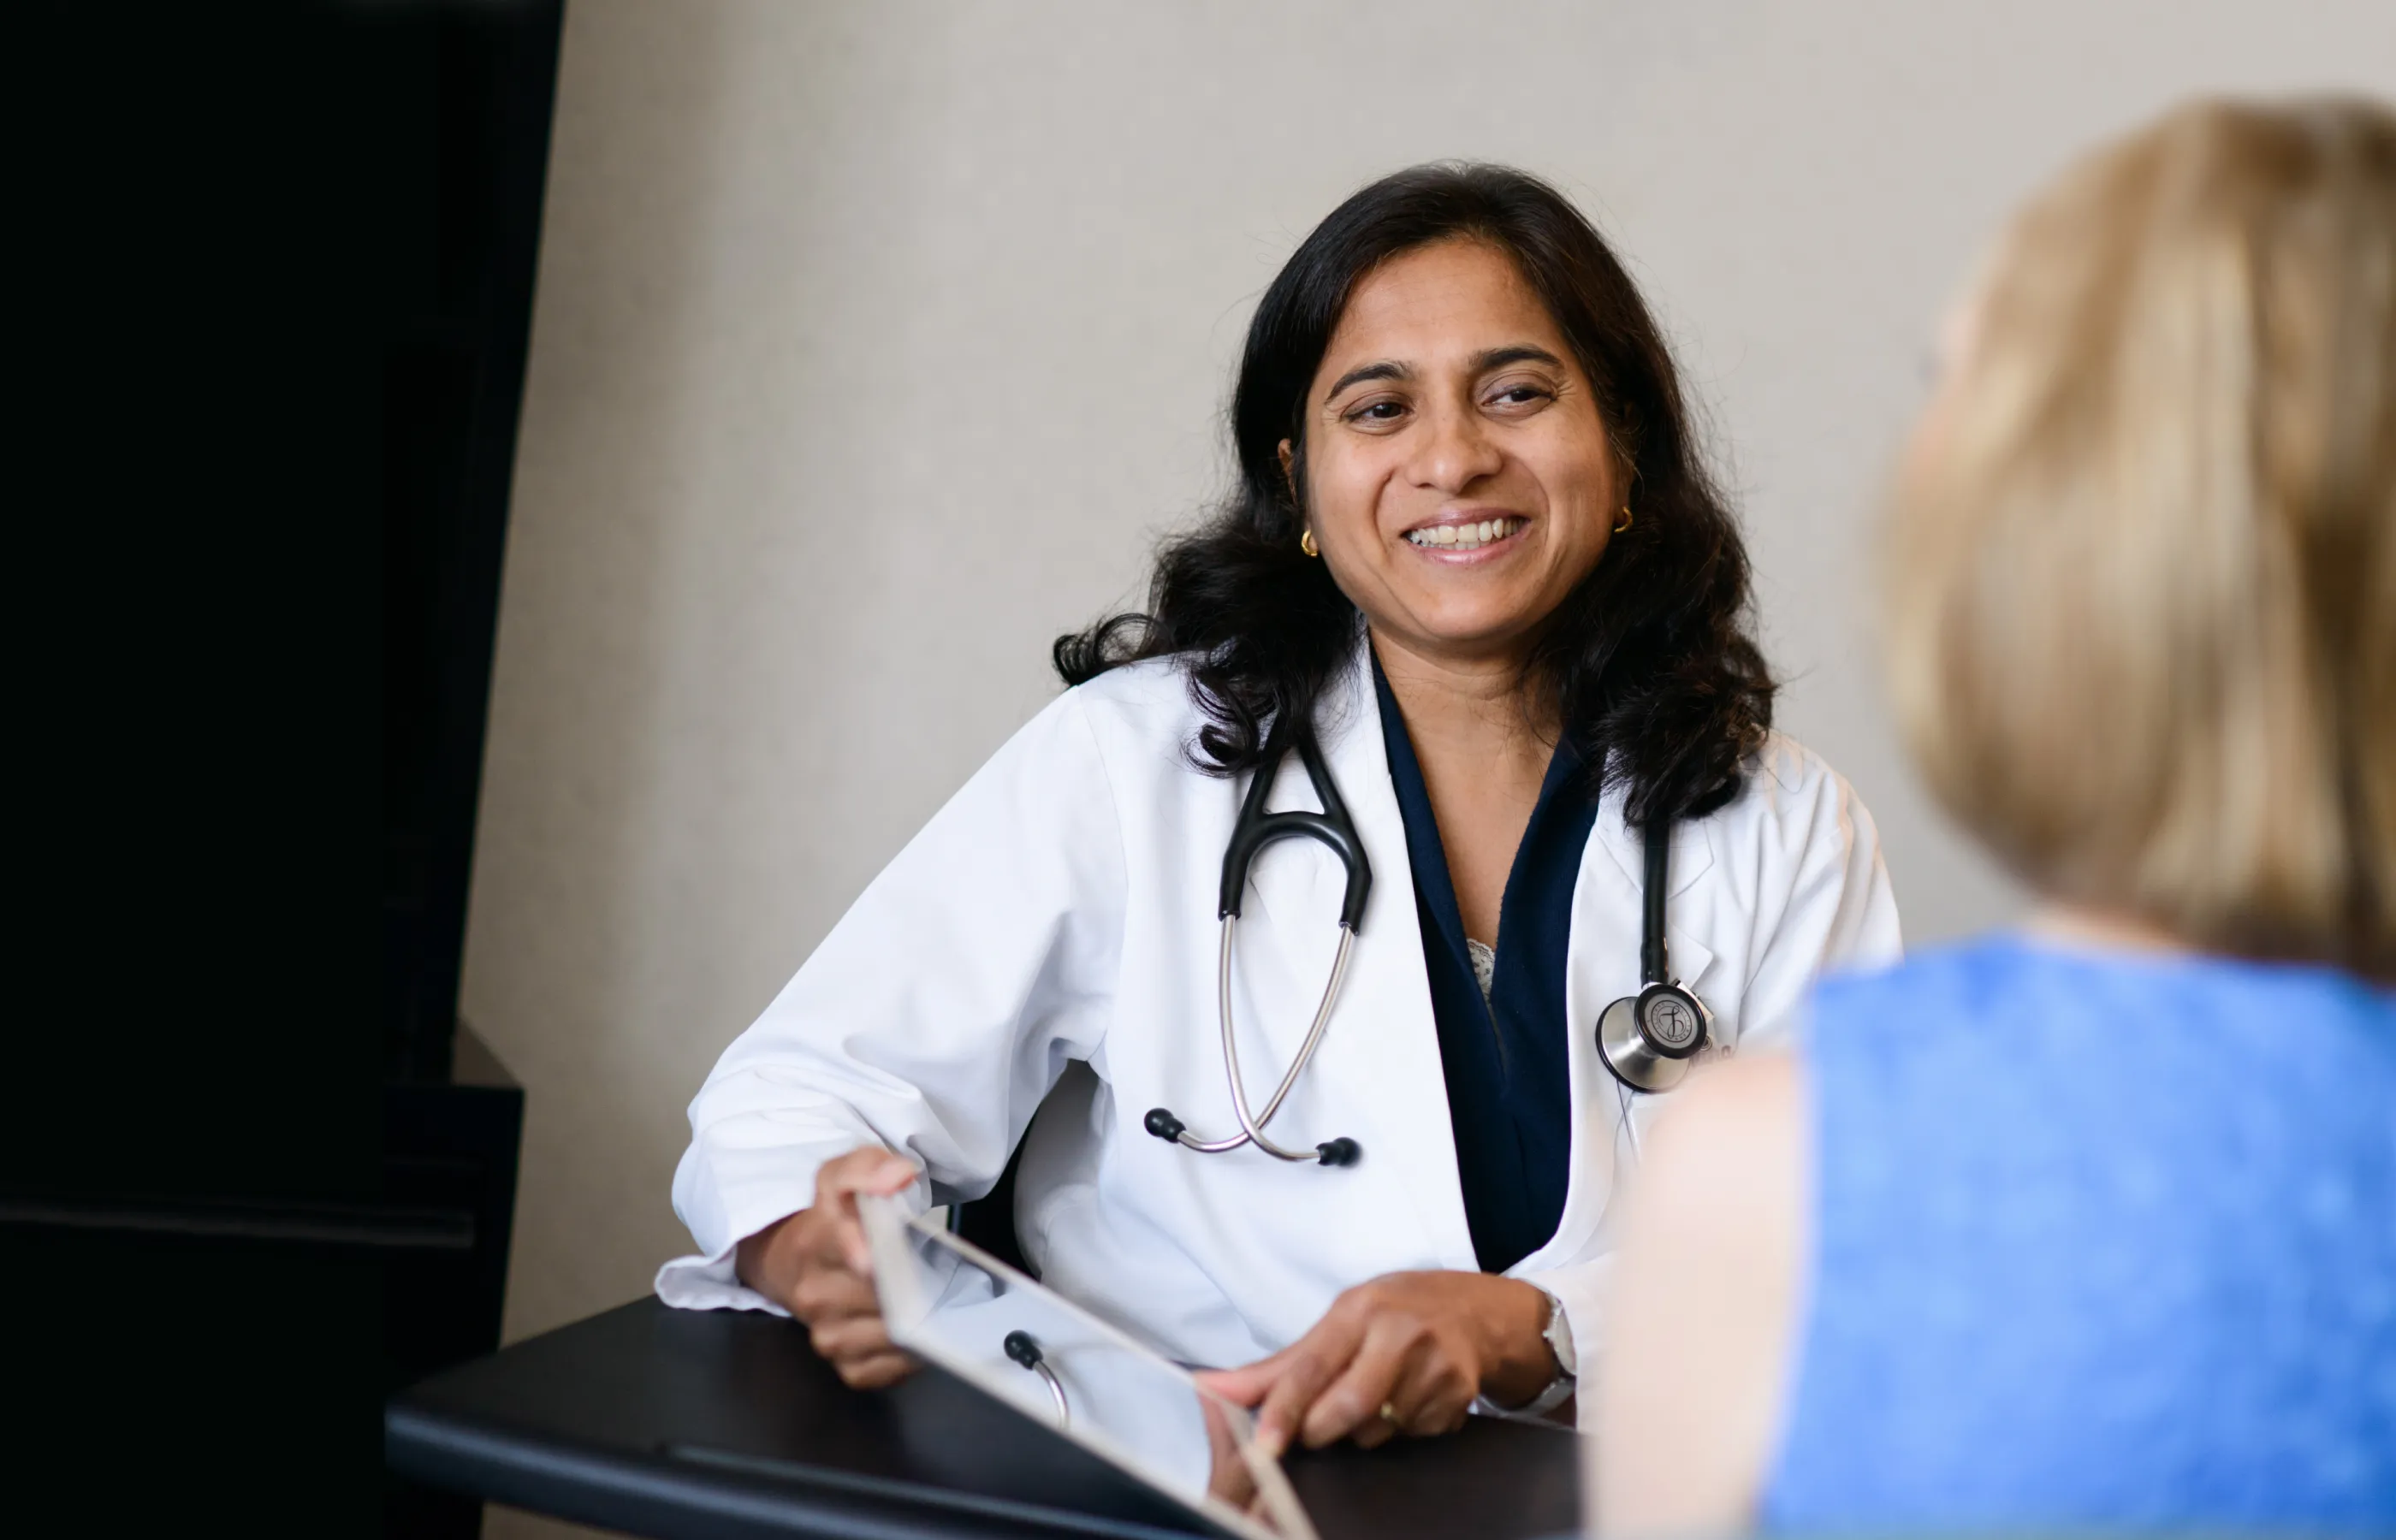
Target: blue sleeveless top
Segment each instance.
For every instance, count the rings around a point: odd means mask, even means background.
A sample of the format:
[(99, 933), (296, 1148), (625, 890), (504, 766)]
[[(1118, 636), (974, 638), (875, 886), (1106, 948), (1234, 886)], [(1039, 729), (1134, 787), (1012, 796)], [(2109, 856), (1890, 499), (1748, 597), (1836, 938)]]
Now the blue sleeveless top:
[(1764, 1491), (1761, 1520), (1771, 1530), (2123, 1528), (2396, 1533), (2396, 998), (2329, 969), (2072, 951), (2010, 937), (1924, 953), (1886, 974), (1828, 983), (1819, 989), (1807, 1047), (1817, 1139), (1816, 1256), (1798, 1330), (1783, 1439)]

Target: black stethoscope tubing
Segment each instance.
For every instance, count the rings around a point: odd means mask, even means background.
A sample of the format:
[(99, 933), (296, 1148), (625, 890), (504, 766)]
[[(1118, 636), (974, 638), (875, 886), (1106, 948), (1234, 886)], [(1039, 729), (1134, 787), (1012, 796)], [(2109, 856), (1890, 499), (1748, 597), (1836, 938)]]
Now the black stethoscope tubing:
[[(1203, 1153), (1224, 1153), (1250, 1143), (1281, 1160), (1342, 1167), (1357, 1161), (1362, 1147), (1345, 1135), (1303, 1149), (1282, 1147), (1263, 1133), (1320, 1046), (1371, 891), (1371, 868), (1361, 840), (1311, 733), (1275, 727), (1267, 740), (1225, 852), (1219, 893), (1218, 1014), (1227, 1079), (1240, 1133), (1211, 1141), (1195, 1135), (1166, 1108), (1148, 1111), (1143, 1127), (1151, 1135)], [(1231, 990), (1232, 949), (1243, 900), (1255, 857), (1266, 845), (1291, 837), (1322, 843), (1341, 863), (1346, 876), (1338, 952), (1310, 1029), (1291, 1064), (1259, 1113), (1251, 1110), (1238, 1060)], [(1666, 934), (1671, 835), (1670, 821), (1658, 820), (1645, 829), (1642, 912), (1641, 993), (1612, 1003), (1601, 1016), (1597, 1036), (1600, 1055), (1622, 1086), (1644, 1093), (1671, 1089), (1710, 1036), (1710, 1016), (1700, 1001), (1670, 977)], [(1264, 805), (1293, 739), (1322, 811), (1265, 812)]]

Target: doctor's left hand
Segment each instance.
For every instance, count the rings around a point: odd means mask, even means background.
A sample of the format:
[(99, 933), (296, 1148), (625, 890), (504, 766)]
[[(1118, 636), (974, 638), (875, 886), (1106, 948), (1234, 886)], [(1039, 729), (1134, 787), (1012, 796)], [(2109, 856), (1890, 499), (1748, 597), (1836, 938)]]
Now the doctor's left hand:
[(1245, 1367), (1201, 1374), (1208, 1387), (1239, 1404), (1258, 1408), (1258, 1439), (1277, 1456), (1294, 1440), (1316, 1449), (1346, 1437), (1371, 1448), (1402, 1432), (1423, 1437), (1459, 1429), (1477, 1394), (1507, 1406), (1528, 1401), (1551, 1382), (1556, 1366), (1543, 1334), (1548, 1298), (1533, 1285), (1501, 1276), (1465, 1271), (1418, 1271), (1385, 1275), (1342, 1293), (1314, 1328), (1290, 1348)]

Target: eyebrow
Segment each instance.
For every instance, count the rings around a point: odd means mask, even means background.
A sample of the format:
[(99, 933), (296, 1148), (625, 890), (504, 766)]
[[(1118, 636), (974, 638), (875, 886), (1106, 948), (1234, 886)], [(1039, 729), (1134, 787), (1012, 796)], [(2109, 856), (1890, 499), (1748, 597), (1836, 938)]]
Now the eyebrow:
[(1337, 379), (1326, 393), (1326, 399), (1335, 398), (1352, 385), (1371, 380), (1402, 380), (1413, 378), (1414, 371), (1407, 365), (1391, 361), (1383, 361), (1364, 365), (1351, 370)]
[[(1548, 350), (1530, 344), (1515, 344), (1482, 351), (1471, 357), (1472, 373), (1481, 374), (1513, 364), (1530, 362), (1563, 367), (1563, 362)], [(1404, 380), (1414, 378), (1415, 371), (1407, 365), (1392, 361), (1381, 361), (1355, 367), (1337, 378), (1326, 392), (1326, 399), (1334, 399), (1352, 385), (1375, 380)]]
[(1516, 344), (1484, 351), (1474, 355), (1472, 362), (1475, 374), (1483, 373), (1512, 364), (1529, 362), (1542, 363), (1557, 367), (1563, 367), (1563, 361), (1545, 349), (1530, 344)]

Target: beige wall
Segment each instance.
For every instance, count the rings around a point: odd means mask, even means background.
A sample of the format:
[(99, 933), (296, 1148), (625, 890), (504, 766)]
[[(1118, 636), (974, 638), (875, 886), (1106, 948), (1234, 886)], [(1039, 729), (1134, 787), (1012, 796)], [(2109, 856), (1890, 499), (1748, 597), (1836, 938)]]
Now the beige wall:
[(464, 989), (465, 1011), (530, 1089), (508, 1331), (518, 1337), (635, 1295), (684, 1238), (666, 1202), (686, 1100), (711, 1064), (911, 830), (1049, 693), (1048, 639), (1137, 590), (1145, 551), (1223, 485), (1218, 416), (1246, 312), (1298, 237), (1361, 180), (1422, 158), (1494, 157), (1558, 179), (1620, 245), (1676, 339), (1747, 515), (1787, 725), (1847, 774), (1877, 813), (1910, 935), (1926, 940), (2003, 919), (2013, 897), (1928, 810), (1894, 749), (1870, 666), (1862, 567), (1876, 480), (1921, 389), (1926, 343), (1943, 299), (2003, 211), (2074, 150), (2193, 88), (2396, 87), (2396, 8), (2380, 0), (2252, 3), (1519, 4), (725, 3), (576, 0), (568, 13), (496, 673)]

